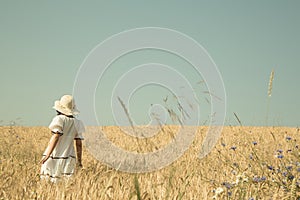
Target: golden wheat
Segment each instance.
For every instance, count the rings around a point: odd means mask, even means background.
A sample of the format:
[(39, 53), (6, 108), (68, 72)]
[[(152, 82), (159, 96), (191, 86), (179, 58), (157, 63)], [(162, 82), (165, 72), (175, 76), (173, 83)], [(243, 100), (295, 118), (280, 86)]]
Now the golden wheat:
[[(121, 199), (209, 199), (216, 195), (219, 199), (283, 199), (289, 197), (299, 197), (298, 171), (300, 166), (298, 153), (300, 146), (299, 130), (295, 128), (277, 127), (242, 127), (225, 127), (222, 135), (214, 149), (205, 158), (198, 160), (198, 154), (204, 137), (209, 127), (198, 127), (195, 140), (183, 156), (170, 165), (158, 171), (149, 173), (133, 174), (121, 172), (115, 170), (94, 159), (84, 147), (83, 162), (84, 168), (80, 170), (70, 179), (54, 184), (39, 180), (39, 167), (38, 162), (51, 134), (46, 127), (0, 127), (0, 199), (112, 199), (116, 200)], [(129, 151), (139, 151), (138, 145), (142, 145), (140, 151), (145, 152), (154, 148), (148, 147), (154, 144), (159, 148), (163, 148), (172, 139), (171, 135), (176, 133), (180, 126), (166, 126), (158, 135), (147, 142), (143, 140), (139, 142), (125, 135), (119, 127), (98, 127), (106, 131), (107, 137), (117, 145), (121, 144)], [(147, 131), (146, 126), (143, 131)]]

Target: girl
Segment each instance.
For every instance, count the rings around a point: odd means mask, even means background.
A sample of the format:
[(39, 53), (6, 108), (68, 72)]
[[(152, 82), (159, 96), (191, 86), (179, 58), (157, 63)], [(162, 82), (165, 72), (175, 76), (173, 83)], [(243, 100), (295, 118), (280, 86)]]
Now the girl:
[(74, 98), (70, 95), (63, 95), (60, 100), (56, 101), (53, 108), (57, 111), (57, 116), (55, 116), (49, 126), (52, 133), (52, 136), (48, 145), (46, 149), (40, 162), (41, 166), (41, 179), (49, 179), (53, 182), (57, 182), (58, 178), (65, 176), (70, 177), (74, 172), (76, 162), (76, 158), (74, 148), (74, 140), (76, 144), (77, 166), (82, 168), (82, 161), (81, 163), (82, 153), (82, 141), (83, 139), (82, 134), (85, 130), (82, 122), (74, 117), (74, 115), (79, 113), (75, 106)]

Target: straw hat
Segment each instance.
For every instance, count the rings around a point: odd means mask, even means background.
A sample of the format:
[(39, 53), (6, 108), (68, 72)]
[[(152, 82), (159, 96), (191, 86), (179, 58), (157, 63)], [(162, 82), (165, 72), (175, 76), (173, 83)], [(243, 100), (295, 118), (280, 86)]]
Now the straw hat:
[(53, 108), (58, 111), (66, 115), (74, 115), (79, 114), (79, 109), (78, 111), (75, 105), (75, 101), (74, 98), (70, 95), (63, 95), (60, 100), (55, 101), (54, 106)]

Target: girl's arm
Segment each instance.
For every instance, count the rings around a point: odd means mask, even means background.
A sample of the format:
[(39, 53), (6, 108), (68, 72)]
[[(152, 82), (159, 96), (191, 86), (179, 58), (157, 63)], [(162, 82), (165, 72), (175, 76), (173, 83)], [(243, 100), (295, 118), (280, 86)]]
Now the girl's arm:
[(58, 133), (54, 134), (53, 134), (51, 138), (47, 148), (46, 155), (40, 162), (40, 164), (44, 164), (49, 158), (55, 147), (59, 139), (60, 135), (61, 134), (56, 134)]
[(77, 165), (80, 167), (82, 167), (82, 141), (79, 139), (74, 140), (76, 141), (76, 147), (77, 161)]

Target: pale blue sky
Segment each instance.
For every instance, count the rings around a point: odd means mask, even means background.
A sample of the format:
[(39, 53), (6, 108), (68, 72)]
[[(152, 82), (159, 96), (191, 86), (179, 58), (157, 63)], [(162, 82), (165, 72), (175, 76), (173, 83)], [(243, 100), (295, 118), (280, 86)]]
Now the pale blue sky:
[[(225, 86), (227, 97), (227, 111), (226, 124), (237, 125), (232, 112), (236, 112), (244, 125), (266, 125), (267, 99), (267, 89), (270, 72), (274, 69), (275, 75), (273, 86), (273, 92), (269, 106), (268, 125), (293, 126), (300, 126), (299, 99), (300, 95), (298, 91), (300, 68), (299, 54), (300, 50), (300, 1), (278, 1), (274, 0), (258, 1), (106, 1), (27, 1), (4, 1), (0, 2), (0, 63), (1, 71), (0, 80), (1, 102), (0, 107), (2, 124), (7, 124), (10, 120), (23, 119), (19, 123), (23, 125), (47, 125), (55, 113), (52, 109), (53, 101), (66, 93), (72, 93), (74, 80), (77, 72), (85, 57), (94, 47), (107, 38), (122, 31), (139, 27), (162, 27), (176, 30), (186, 34), (193, 38), (206, 49), (220, 70)], [(147, 122), (144, 109), (148, 107), (151, 99), (143, 103), (146, 93), (141, 92), (134, 97), (133, 115), (137, 116), (138, 122), (143, 123)], [(143, 56), (137, 55), (129, 59), (124, 59), (120, 66), (129, 66)], [(152, 91), (155, 104), (164, 92), (149, 87), (147, 93)], [(114, 124), (107, 108), (98, 113), (103, 117), (107, 116), (107, 124)], [(143, 55), (156, 61), (161, 56), (154, 52), (144, 51)], [(185, 73), (193, 82), (197, 79), (190, 70)], [(107, 94), (97, 94), (97, 96), (106, 95), (111, 91), (111, 85), (102, 85), (106, 90)], [(115, 73), (122, 74), (122, 70), (117, 67)], [(176, 65), (176, 59), (170, 59), (170, 63)], [(166, 61), (168, 55), (162, 59)], [(200, 91), (197, 95), (201, 96)]]

